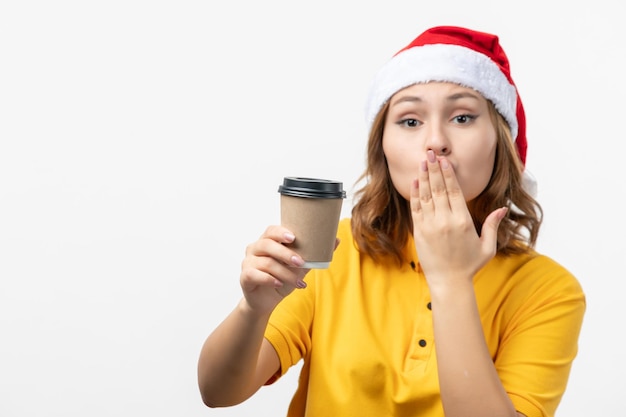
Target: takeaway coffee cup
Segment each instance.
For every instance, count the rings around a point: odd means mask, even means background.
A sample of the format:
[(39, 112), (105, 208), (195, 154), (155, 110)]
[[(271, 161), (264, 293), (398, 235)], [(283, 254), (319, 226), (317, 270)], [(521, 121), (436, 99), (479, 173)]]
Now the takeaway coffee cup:
[(338, 226), (343, 200), (346, 196), (341, 182), (315, 178), (297, 177), (284, 177), (283, 184), (279, 186), (281, 213), (281, 225), (287, 228), (295, 234), (296, 240), (290, 245), (305, 261), (304, 268), (323, 269), (328, 268), (333, 255)]

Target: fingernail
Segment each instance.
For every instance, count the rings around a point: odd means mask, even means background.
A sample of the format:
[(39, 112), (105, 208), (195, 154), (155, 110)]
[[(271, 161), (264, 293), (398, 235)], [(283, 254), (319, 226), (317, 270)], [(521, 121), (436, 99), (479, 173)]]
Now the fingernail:
[(291, 233), (285, 233), (284, 236), (285, 240), (287, 240), (287, 242), (293, 242), (295, 240), (295, 236)]
[(428, 150), (427, 153), (427, 158), (429, 162), (434, 163), (436, 161), (436, 157), (434, 152), (432, 150)]
[(449, 168), (449, 164), (447, 160), (446, 159), (442, 159), (441, 161), (441, 165), (442, 169), (447, 169)]
[(302, 289), (307, 287), (307, 283), (302, 280), (298, 280), (296, 284), (296, 287)]
[(291, 257), (291, 261), (294, 266), (299, 267), (303, 266), (304, 264), (304, 260), (298, 256), (295, 255)]

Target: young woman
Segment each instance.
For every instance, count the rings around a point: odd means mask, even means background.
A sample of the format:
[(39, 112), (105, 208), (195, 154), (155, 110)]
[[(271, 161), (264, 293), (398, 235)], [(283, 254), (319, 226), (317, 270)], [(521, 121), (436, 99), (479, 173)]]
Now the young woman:
[(521, 101), (511, 77), (508, 60), (495, 35), (458, 27), (445, 26), (428, 29), (390, 59), (375, 77), (368, 101), (367, 117), (370, 124), (367, 165), (351, 218), (340, 221), (337, 247), (329, 269), (301, 269), (303, 260), (285, 245), (298, 238), (281, 226), (270, 226), (258, 240), (248, 246), (239, 277), (244, 296), (229, 316), (207, 338), (198, 361), (198, 379), (203, 401), (211, 408), (239, 404), (303, 359), (299, 382), (287, 416), (435, 416), (517, 416), (538, 417), (553, 416), (567, 385), (585, 310), (585, 296), (577, 280), (567, 269), (534, 249), (542, 218), (542, 208), (533, 196), (533, 179), (524, 169), (526, 152), (525, 117)]

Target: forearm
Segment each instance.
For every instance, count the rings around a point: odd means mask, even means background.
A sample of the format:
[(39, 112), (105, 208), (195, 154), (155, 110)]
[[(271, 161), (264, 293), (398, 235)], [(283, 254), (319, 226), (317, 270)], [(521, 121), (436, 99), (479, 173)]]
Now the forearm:
[(226, 318), (209, 336), (203, 345), (198, 363), (198, 382), (203, 401), (210, 407), (236, 405), (248, 398), (259, 388), (260, 384), (255, 377), (264, 333), (269, 317), (259, 317), (251, 313), (243, 299), (237, 306)]
[(502, 385), (487, 347), (471, 282), (464, 288), (447, 288), (431, 292), (435, 343), (441, 395), (446, 417), (468, 417), (477, 416), (484, 417), (495, 416), (500, 417), (517, 415), (511, 402)]

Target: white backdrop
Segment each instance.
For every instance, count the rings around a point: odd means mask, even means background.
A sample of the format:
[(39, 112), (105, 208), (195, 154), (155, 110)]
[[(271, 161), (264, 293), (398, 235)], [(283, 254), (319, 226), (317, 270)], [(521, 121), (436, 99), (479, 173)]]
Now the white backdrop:
[[(196, 360), (205, 337), (224, 318), (240, 297), (238, 277), (245, 246), (278, 219), (278, 186), (285, 175), (317, 176), (343, 181), (350, 195), (364, 164), (365, 127), (363, 109), (368, 82), (381, 64), (428, 26), (443, 24), (463, 25), (500, 34), (526, 107), (529, 143), (528, 166), (539, 181), (539, 198), (545, 210), (545, 224), (538, 248), (569, 268), (580, 280), (588, 296), (588, 309), (568, 390), (557, 415), (561, 417), (598, 415), (623, 416), (624, 364), (620, 334), (625, 316), (623, 263), (625, 225), (620, 203), (623, 196), (623, 116), (626, 30), (618, 0), (541, 2), (541, 7), (484, 0), (437, 2), (397, 1), (342, 2), (326, 0), (302, 3), (283, 0), (215, 2), (203, 1), (1, 1), (0, 5), (0, 417), (209, 416), (283, 416), (297, 379), (298, 368), (239, 407), (213, 410), (202, 405), (196, 383)], [(352, 203), (349, 197), (344, 206), (346, 216)]]

